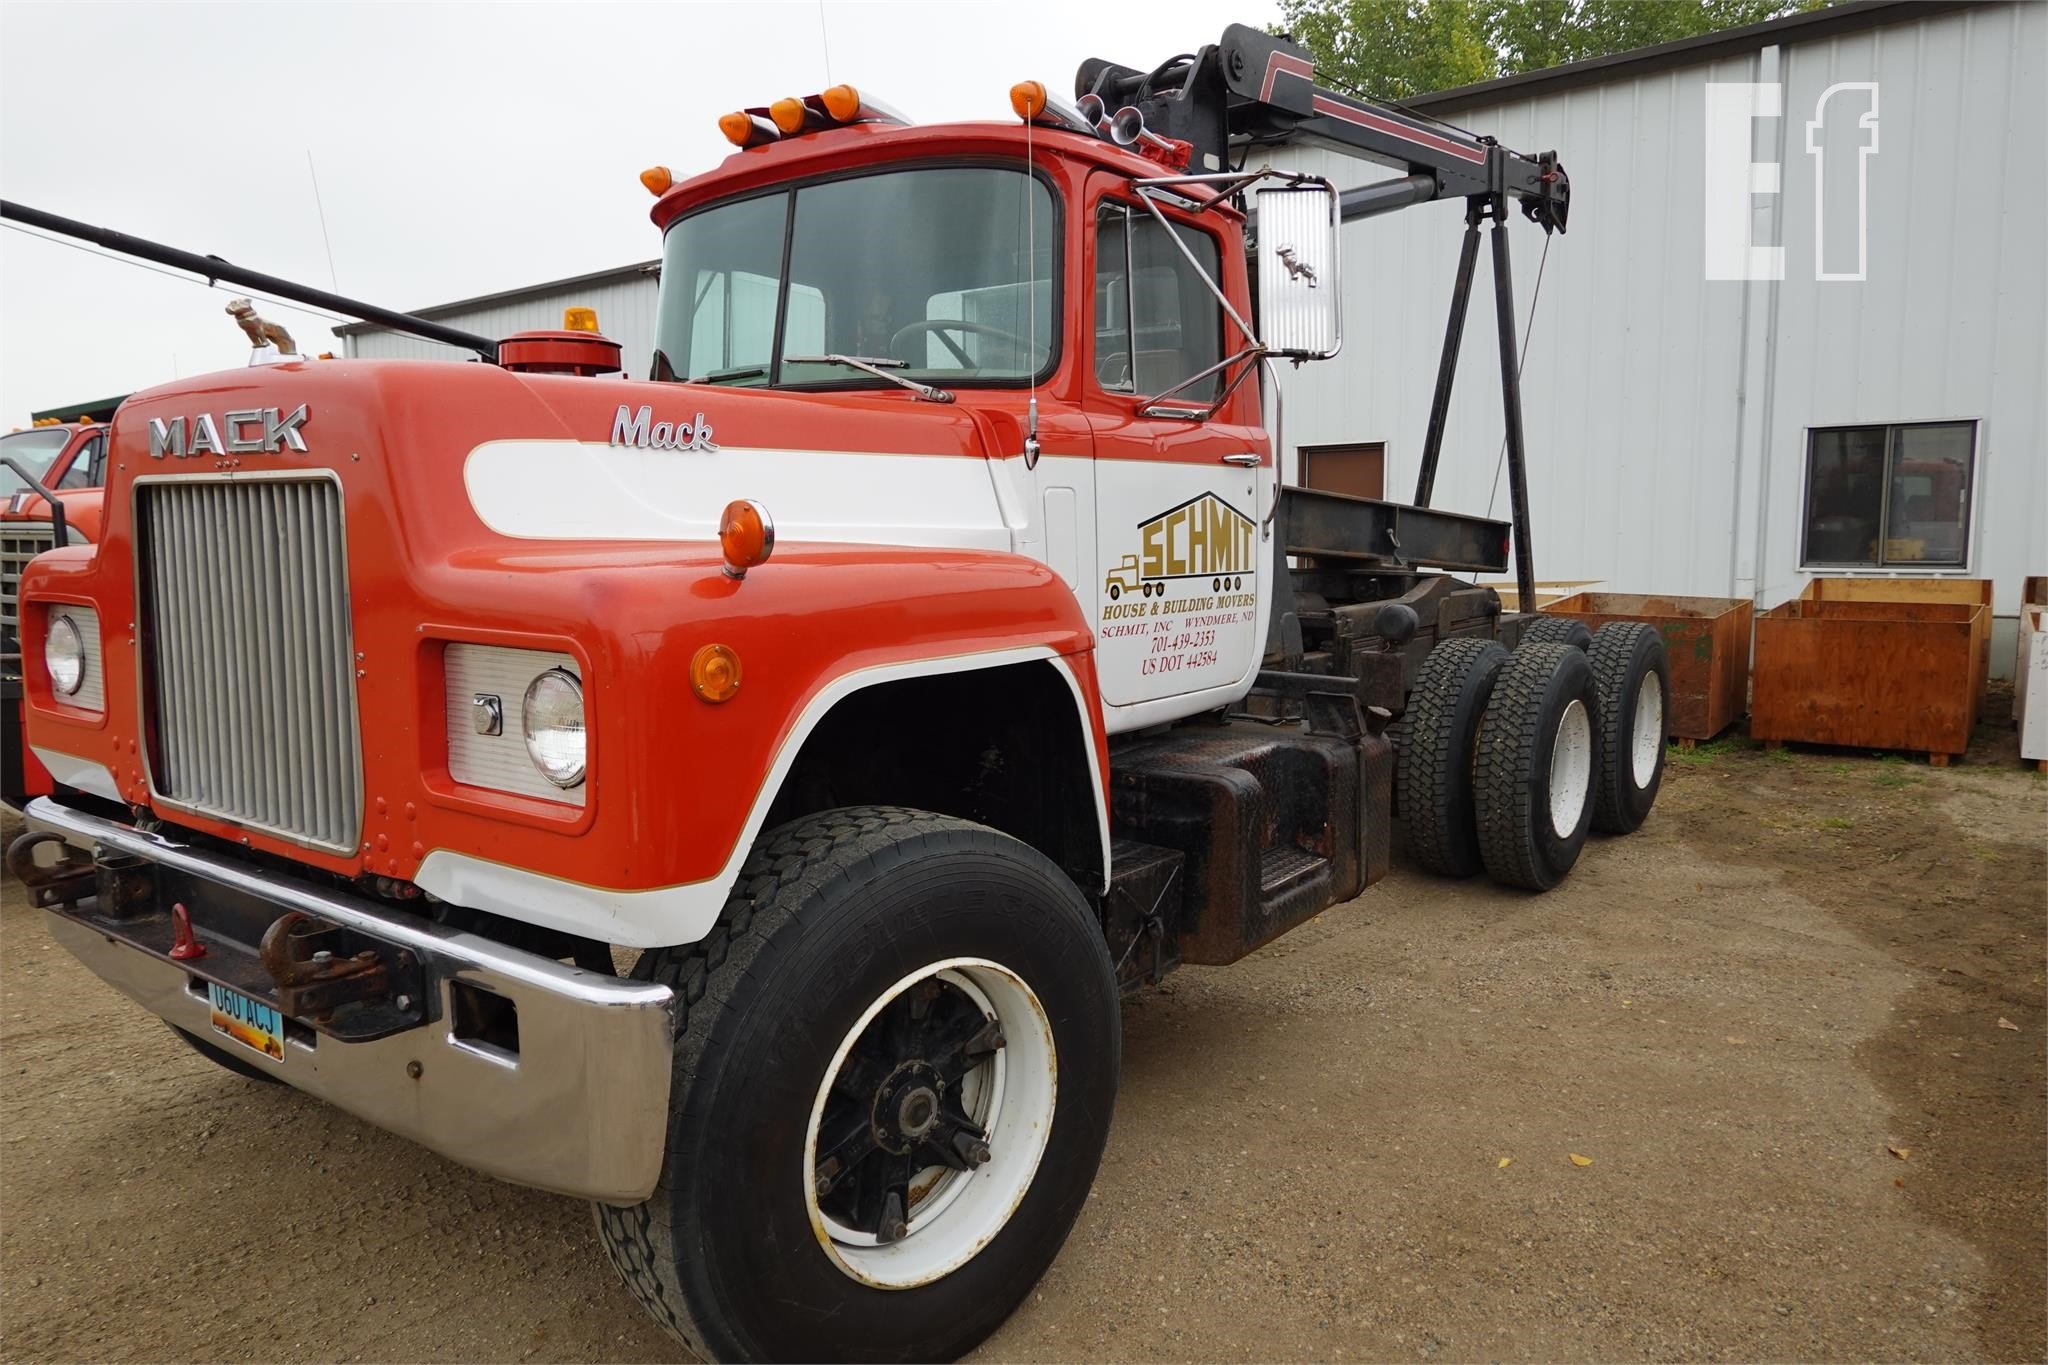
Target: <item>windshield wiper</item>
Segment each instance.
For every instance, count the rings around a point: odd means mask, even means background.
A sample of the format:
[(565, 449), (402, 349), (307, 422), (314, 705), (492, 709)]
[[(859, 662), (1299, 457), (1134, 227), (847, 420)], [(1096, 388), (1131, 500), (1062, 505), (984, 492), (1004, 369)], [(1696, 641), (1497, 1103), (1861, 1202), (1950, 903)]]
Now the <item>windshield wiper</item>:
[(911, 391), (924, 401), (949, 404), (955, 401), (954, 393), (889, 372), (893, 368), (904, 368), (907, 362), (893, 357), (864, 357), (833, 353), (813, 356), (784, 356), (784, 364), (834, 364), (849, 367), (888, 381)]
[(711, 371), (690, 381), (696, 383), (719, 384), (760, 377), (766, 374), (766, 368), (762, 366), (743, 366), (727, 369)]

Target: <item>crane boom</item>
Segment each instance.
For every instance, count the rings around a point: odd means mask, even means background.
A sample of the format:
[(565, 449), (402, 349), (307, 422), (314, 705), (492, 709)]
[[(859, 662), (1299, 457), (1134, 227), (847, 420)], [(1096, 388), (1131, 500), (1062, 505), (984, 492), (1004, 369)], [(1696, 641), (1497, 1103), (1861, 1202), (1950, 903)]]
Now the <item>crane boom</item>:
[(1217, 43), (1174, 57), (1147, 73), (1097, 58), (1083, 62), (1076, 75), (1076, 95), (1098, 95), (1109, 109), (1135, 105), (1152, 131), (1191, 143), (1196, 161), (1210, 171), (1225, 169), (1235, 151), (1263, 145), (1308, 145), (1364, 156), (1406, 171), (1406, 176), (1352, 195), (1346, 205), (1349, 218), (1438, 199), (1488, 197), (1517, 200), (1526, 215), (1549, 231), (1565, 231), (1571, 187), (1555, 152), (1527, 155), (1456, 127), (1316, 85), (1311, 55), (1288, 38), (1233, 23)]

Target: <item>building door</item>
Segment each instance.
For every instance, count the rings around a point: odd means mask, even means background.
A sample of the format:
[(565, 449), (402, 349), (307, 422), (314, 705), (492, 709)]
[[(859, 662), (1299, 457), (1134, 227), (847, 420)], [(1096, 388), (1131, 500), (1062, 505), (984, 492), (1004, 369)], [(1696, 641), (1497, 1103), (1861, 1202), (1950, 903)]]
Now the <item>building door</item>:
[(1309, 488), (1378, 500), (1385, 498), (1385, 442), (1304, 446), (1300, 448), (1302, 485)]

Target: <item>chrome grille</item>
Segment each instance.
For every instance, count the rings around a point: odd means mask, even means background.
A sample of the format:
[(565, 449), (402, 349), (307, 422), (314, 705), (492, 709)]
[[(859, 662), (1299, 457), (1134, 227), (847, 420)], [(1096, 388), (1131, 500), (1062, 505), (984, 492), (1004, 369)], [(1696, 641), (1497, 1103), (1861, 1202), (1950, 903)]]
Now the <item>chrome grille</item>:
[(19, 611), (18, 607), (20, 580), (29, 560), (54, 546), (54, 529), (49, 522), (0, 523), (0, 669), (8, 679), (20, 677)]
[(331, 481), (292, 479), (145, 483), (138, 486), (138, 578), (148, 617), (146, 666), (156, 725), (152, 762), (155, 791), (170, 803), (336, 850), (354, 849), (361, 818), (362, 795), (340, 488)]

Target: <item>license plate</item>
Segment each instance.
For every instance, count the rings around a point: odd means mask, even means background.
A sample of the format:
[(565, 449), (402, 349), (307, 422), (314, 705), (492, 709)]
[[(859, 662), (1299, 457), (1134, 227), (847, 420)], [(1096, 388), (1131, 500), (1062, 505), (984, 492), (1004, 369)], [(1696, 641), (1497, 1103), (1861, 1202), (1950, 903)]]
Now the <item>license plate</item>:
[(281, 1064), (284, 1059), (284, 1027), (282, 1015), (277, 1009), (217, 983), (208, 982), (212, 1029), (230, 1039)]

